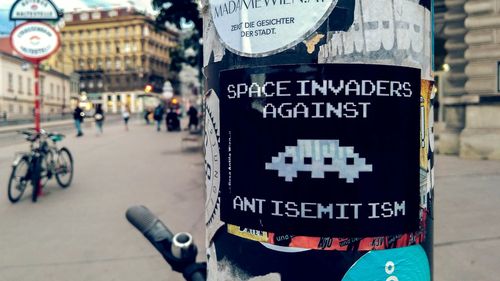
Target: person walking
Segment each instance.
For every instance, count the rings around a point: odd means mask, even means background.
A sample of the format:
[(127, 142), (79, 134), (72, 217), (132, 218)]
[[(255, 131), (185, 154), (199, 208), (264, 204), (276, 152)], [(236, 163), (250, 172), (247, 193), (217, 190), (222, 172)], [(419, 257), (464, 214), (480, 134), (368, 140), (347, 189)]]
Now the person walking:
[(97, 135), (102, 134), (103, 132), (103, 123), (105, 118), (104, 117), (104, 113), (102, 109), (102, 105), (101, 104), (97, 104), (94, 116), (96, 126), (97, 130)]
[(79, 137), (83, 136), (81, 125), (83, 122), (85, 114), (81, 108), (77, 105), (73, 113), (74, 123), (77, 131), (77, 135), (75, 136)]
[(166, 115), (165, 121), (166, 120), (167, 131), (180, 131), (180, 123), (177, 112), (172, 108), (170, 108), (168, 113)]
[(122, 113), (123, 121), (124, 119), (125, 130), (127, 131), (129, 130), (128, 126), (128, 122), (130, 118), (130, 110), (129, 105), (126, 105)]
[(146, 125), (150, 125), (150, 118), (151, 110), (148, 108), (144, 110), (144, 116), (143, 116), (146, 123)]
[(160, 132), (161, 130), (161, 123), (163, 119), (164, 111), (164, 109), (161, 103), (155, 108), (153, 117), (156, 122), (157, 127), (157, 131)]
[(194, 126), (193, 132), (194, 131), (196, 131), (198, 127), (199, 118), (198, 117), (198, 111), (192, 104), (189, 108), (187, 113), (189, 117), (189, 121), (188, 130), (192, 130), (190, 129)]

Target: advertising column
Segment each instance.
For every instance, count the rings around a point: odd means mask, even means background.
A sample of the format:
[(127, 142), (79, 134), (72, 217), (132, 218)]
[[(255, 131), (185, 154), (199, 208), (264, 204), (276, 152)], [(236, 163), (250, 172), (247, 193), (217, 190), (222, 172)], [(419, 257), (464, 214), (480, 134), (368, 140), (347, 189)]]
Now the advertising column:
[(207, 0), (204, 5), (204, 74), (206, 78), (205, 115), (206, 224), (207, 230), (208, 280), (270, 280), (297, 281), (321, 280), (344, 281), (432, 281), (433, 208), (434, 168), (433, 155), (432, 3), (428, 1), (390, 0), (318, 0), (310, 1), (276, 0)]

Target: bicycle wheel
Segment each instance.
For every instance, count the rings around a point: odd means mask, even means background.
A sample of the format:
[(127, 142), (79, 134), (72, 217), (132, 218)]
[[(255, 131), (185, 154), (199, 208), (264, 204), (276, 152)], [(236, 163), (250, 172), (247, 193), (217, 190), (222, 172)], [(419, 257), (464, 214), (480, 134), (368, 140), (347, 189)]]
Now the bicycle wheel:
[(9, 179), (8, 186), (8, 197), (11, 203), (15, 203), (19, 201), (23, 194), (29, 181), (29, 166), (28, 157), (24, 156), (15, 167), (14, 165)]
[(39, 194), (42, 187), (41, 182), (41, 176), (42, 162), (44, 161), (43, 156), (35, 156), (33, 160), (33, 164), (31, 174), (31, 183), (33, 188), (32, 197), (32, 202), (36, 202)]
[(71, 183), (73, 176), (73, 159), (71, 154), (67, 148), (63, 147), (58, 152), (55, 165), (56, 165), (55, 170), (55, 176), (58, 183), (62, 188), (68, 187)]
[(50, 159), (53, 159), (50, 154), (46, 154), (40, 163), (41, 164), (40, 169), (40, 177), (41, 187), (45, 187), (45, 186), (50, 178), (51, 178), (51, 168)]

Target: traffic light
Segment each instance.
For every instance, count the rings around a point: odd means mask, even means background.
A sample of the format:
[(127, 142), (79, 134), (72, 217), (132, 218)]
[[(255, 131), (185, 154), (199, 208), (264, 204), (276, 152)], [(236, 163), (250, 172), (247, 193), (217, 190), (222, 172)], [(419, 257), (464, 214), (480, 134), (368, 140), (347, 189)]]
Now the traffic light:
[(145, 93), (149, 93), (153, 91), (153, 86), (151, 84), (147, 84), (145, 87), (144, 91)]

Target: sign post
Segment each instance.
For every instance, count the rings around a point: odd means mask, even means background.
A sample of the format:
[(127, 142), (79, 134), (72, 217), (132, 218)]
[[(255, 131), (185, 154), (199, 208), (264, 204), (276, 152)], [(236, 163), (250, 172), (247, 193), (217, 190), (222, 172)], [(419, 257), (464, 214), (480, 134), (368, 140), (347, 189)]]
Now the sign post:
[(34, 67), (34, 84), (35, 90), (34, 88), (35, 100), (34, 112), (35, 122), (35, 128), (36, 132), (40, 132), (40, 105), (39, 80), (39, 64), (35, 62)]
[(25, 59), (33, 63), (35, 80), (34, 86), (35, 98), (35, 105), (34, 109), (35, 119), (35, 128), (38, 133), (40, 130), (40, 98), (39, 87), (40, 83), (39, 78), (39, 68), (40, 62), (47, 58), (58, 50), (60, 46), (60, 38), (58, 33), (49, 25), (45, 23), (32, 21), (28, 21), (18, 26), (11, 32), (10, 39), (11, 45), (15, 51)]
[(54, 3), (49, 0), (17, 0), (11, 7), (9, 15), (9, 20), (58, 20), (62, 16), (62, 12), (58, 10)]
[[(40, 104), (40, 77), (39, 72), (40, 66), (40, 62), (46, 59), (56, 52), (60, 47), (60, 40), (59, 33), (48, 24), (41, 22), (41, 20), (48, 20), (52, 21), (57, 20), (62, 16), (62, 12), (58, 10), (52, 1), (48, 0), (17, 0), (11, 7), (9, 15), (9, 20), (27, 20), (22, 24), (15, 27), (10, 34), (10, 43), (12, 47), (19, 55), (33, 64), (34, 68), (34, 114), (35, 128), (36, 132), (40, 133), (40, 117), (41, 113)], [(41, 181), (38, 181), (38, 195), (42, 195)]]
[(432, 44), (432, 1), (382, 0), (267, 1), (240, 6), (233, 0), (207, 0), (204, 18), (204, 74), (206, 78), (205, 159), (206, 181), (206, 215), (208, 258), (208, 280), (267, 280), (300, 281), (304, 280), (363, 281), (381, 280), (432, 281), (433, 216), (432, 212), (434, 180), (432, 103), (433, 99)]

